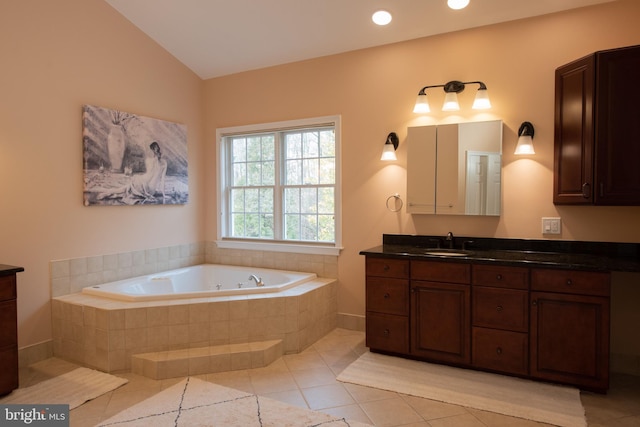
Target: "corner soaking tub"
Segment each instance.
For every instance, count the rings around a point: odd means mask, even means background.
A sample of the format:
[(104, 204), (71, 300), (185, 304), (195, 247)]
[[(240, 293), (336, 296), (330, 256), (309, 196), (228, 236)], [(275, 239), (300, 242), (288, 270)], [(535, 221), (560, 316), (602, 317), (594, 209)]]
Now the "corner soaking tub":
[[(279, 292), (314, 279), (318, 276), (313, 273), (308, 273), (239, 266), (231, 266), (215, 264), (205, 264), (167, 271), (83, 288), (82, 293), (123, 301), (149, 301), (251, 294)], [(258, 282), (262, 282), (263, 286), (258, 286)]]

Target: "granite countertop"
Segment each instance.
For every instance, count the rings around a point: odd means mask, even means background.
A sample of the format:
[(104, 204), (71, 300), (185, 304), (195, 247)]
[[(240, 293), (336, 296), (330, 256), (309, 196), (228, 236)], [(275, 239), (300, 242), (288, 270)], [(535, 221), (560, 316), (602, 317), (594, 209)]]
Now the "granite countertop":
[(15, 266), (0, 264), (0, 277), (3, 276), (13, 275), (13, 274), (24, 271), (24, 268)]
[(556, 268), (597, 271), (640, 272), (640, 245), (623, 243), (587, 242), (553, 241), (462, 237), (454, 239), (454, 249), (461, 250), (462, 242), (465, 242), (465, 256), (448, 256), (429, 254), (438, 247), (447, 248), (449, 243), (436, 236), (383, 235), (383, 245), (361, 251), (361, 255), (381, 256), (397, 258), (425, 259), (452, 262), (461, 262), (488, 263), (514, 266)]

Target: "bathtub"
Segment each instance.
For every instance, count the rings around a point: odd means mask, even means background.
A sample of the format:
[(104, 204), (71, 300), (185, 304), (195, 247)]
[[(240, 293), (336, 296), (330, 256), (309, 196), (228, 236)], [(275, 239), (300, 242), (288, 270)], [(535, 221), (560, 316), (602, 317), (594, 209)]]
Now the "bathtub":
[[(165, 300), (268, 293), (280, 292), (316, 278), (316, 274), (308, 273), (239, 266), (231, 266), (215, 264), (203, 264), (107, 283), (83, 288), (81, 293), (123, 301), (148, 301)], [(249, 280), (252, 274), (262, 280), (263, 286), (257, 286), (256, 280)]]

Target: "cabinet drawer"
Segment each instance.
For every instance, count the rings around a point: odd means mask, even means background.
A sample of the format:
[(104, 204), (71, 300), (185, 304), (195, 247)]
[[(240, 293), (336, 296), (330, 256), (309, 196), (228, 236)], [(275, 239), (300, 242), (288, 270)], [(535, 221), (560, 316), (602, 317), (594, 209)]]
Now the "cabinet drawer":
[(375, 350), (386, 351), (396, 353), (409, 353), (409, 322), (408, 317), (402, 316), (367, 313), (366, 320), (366, 346)]
[(609, 296), (610, 292), (610, 274), (602, 272), (592, 272), (568, 270), (544, 269), (532, 269), (531, 274), (531, 290), (576, 294), (600, 296)]
[(411, 279), (430, 281), (466, 284), (470, 284), (471, 272), (471, 265), (466, 263), (444, 262), (418, 261), (411, 261)]
[(16, 282), (15, 275), (8, 276), (0, 276), (0, 301), (8, 300), (12, 299), (16, 299)]
[(409, 307), (409, 281), (405, 279), (382, 278), (376, 277), (368, 277), (366, 281), (366, 310), (381, 313), (401, 315), (408, 315)]
[(400, 278), (409, 278), (409, 261), (407, 260), (383, 258), (376, 258), (366, 257), (366, 275), (369, 276), (387, 277)]
[(475, 367), (514, 374), (525, 375), (528, 373), (528, 335), (529, 334), (474, 327), (472, 333), (472, 362)]
[(529, 289), (529, 268), (496, 266), (484, 265), (474, 265), (472, 272), (472, 283), (475, 285), (496, 287), (516, 289)]
[(528, 332), (528, 291), (497, 288), (483, 287), (474, 287), (472, 291), (472, 297), (473, 325), (478, 326), (502, 329), (523, 332)]

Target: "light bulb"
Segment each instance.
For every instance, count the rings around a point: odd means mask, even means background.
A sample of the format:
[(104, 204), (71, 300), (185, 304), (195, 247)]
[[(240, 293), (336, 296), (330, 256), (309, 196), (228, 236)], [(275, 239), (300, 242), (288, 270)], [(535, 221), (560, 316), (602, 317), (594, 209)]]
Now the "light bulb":
[(491, 107), (490, 99), (489, 98), (487, 89), (479, 89), (476, 94), (476, 96), (473, 104), (472, 109), (490, 109)]
[(443, 103), (442, 111), (458, 111), (460, 108), (458, 103), (457, 94), (454, 92), (447, 92), (445, 96), (444, 105)]
[(419, 94), (416, 101), (413, 111), (415, 113), (421, 114), (424, 113), (428, 113), (430, 112), (430, 108), (428, 102), (426, 94)]

